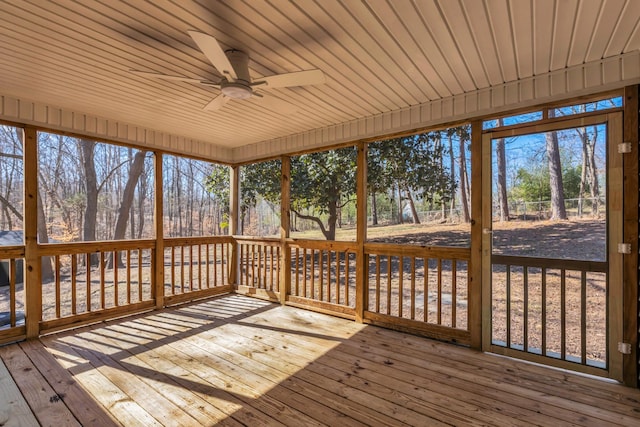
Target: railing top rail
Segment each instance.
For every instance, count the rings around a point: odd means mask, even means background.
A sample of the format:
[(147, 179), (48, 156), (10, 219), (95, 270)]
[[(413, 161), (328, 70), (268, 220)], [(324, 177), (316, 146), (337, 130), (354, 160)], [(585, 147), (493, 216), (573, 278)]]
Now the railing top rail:
[(17, 258), (24, 257), (25, 251), (24, 246), (17, 245), (15, 246), (0, 246), (0, 259)]
[(153, 239), (144, 239), (140, 240), (93, 241), (88, 242), (56, 243), (38, 244), (39, 254), (43, 256), (63, 255), (81, 253), (108, 252), (116, 250), (120, 251), (125, 250), (150, 249), (154, 248), (156, 241)]
[(180, 246), (203, 244), (228, 243), (233, 243), (234, 241), (233, 236), (227, 235), (220, 235), (216, 236), (205, 236), (183, 237), (170, 237), (162, 239), (165, 247)]
[(245, 242), (249, 242), (269, 244), (276, 244), (280, 243), (280, 239), (275, 237), (269, 237), (249, 236), (239, 235), (235, 235), (231, 237), (240, 243)]
[(400, 256), (411, 256), (423, 258), (442, 258), (464, 260), (469, 260), (471, 256), (471, 249), (467, 247), (424, 246), (381, 243), (365, 243), (364, 248), (366, 254)]
[(324, 250), (344, 251), (346, 252), (353, 251), (357, 251), (358, 247), (357, 242), (350, 242), (330, 241), (307, 239), (287, 239), (287, 243), (293, 248), (300, 248)]
[(515, 256), (501, 255), (492, 255), (491, 259), (493, 264), (540, 268), (564, 270), (607, 273), (607, 261), (591, 261), (581, 260), (561, 259)]

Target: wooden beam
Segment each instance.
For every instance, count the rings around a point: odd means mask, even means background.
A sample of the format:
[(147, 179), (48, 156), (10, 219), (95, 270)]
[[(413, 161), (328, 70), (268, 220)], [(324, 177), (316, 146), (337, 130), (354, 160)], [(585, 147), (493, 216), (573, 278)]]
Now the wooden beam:
[(280, 225), (281, 254), (280, 264), (279, 291), (281, 304), (285, 304), (290, 293), (291, 287), (291, 249), (287, 241), (290, 236), (290, 180), (291, 174), (290, 157), (286, 156), (281, 156), (281, 227)]
[(483, 154), (482, 121), (477, 120), (472, 122), (471, 139), (471, 250), (469, 270), (470, 274), (468, 282), (469, 290), (469, 301), (468, 308), (470, 339), (470, 347), (481, 350), (483, 345), (483, 328), (490, 328), (490, 324), (483, 324), (483, 308), (482, 294), (483, 282), (482, 231), (483, 227), (491, 227), (491, 223), (483, 225), (483, 174), (489, 174), (485, 179), (490, 179), (490, 170), (483, 172)]
[[(367, 162), (368, 146), (364, 142), (360, 142), (357, 147), (357, 180), (356, 184), (357, 204), (357, 234), (356, 241), (357, 245), (356, 260), (356, 283), (355, 318), (358, 323), (362, 323), (364, 318), (364, 312), (365, 308), (368, 304), (367, 300), (368, 290), (368, 256), (365, 251), (364, 246), (366, 242), (367, 224)], [(347, 282), (346, 286), (350, 286)]]
[[(229, 171), (230, 175), (230, 202), (229, 223), (229, 235), (235, 235), (239, 233), (240, 203), (240, 166), (231, 166)], [(237, 242), (235, 242), (230, 245), (231, 249), (229, 256), (230, 265), (228, 279), (228, 284), (237, 288), (237, 282), (239, 270), (239, 261), (238, 252), (239, 246)]]
[(623, 327), (623, 341), (631, 344), (631, 354), (623, 356), (623, 380), (626, 385), (638, 388), (638, 318), (640, 314), (638, 310), (638, 238), (639, 232), (638, 225), (639, 187), (638, 174), (639, 150), (639, 133), (638, 135), (640, 110), (639, 101), (639, 85), (625, 87), (624, 99), (623, 140), (631, 143), (631, 152), (624, 155), (623, 174), (624, 209), (623, 216), (623, 237), (625, 242), (631, 244), (631, 253), (624, 256), (623, 268), (624, 272), (623, 307), (624, 318)]
[(155, 241), (154, 258), (154, 266), (152, 274), (152, 288), (154, 293), (155, 305), (158, 310), (164, 306), (164, 249), (163, 204), (163, 154), (155, 151), (154, 156), (154, 216)]
[(38, 252), (37, 227), (37, 211), (38, 189), (37, 170), (38, 166), (37, 147), (37, 130), (32, 127), (24, 127), (24, 135), (24, 203), (24, 223), (25, 255), (25, 270), (24, 274), (25, 288), (25, 322), (27, 338), (37, 338), (40, 332), (39, 327), (42, 316), (42, 287), (41, 283), (42, 269), (41, 258)]

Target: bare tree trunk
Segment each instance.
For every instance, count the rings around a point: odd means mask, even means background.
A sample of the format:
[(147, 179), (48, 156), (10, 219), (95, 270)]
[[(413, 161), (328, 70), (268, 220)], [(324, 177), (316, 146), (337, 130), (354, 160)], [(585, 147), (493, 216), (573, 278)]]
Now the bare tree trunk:
[(580, 184), (579, 189), (578, 212), (579, 216), (582, 217), (583, 213), (584, 204), (585, 186), (587, 179), (587, 170), (589, 166), (587, 162), (588, 154), (588, 143), (586, 131), (586, 128), (582, 128), (579, 134), (582, 140), (582, 164)]
[[(81, 151), (83, 169), (85, 178), (86, 205), (85, 209), (83, 231), (83, 241), (96, 241), (96, 231), (98, 204), (98, 191), (97, 178), (95, 166), (95, 150), (96, 142), (85, 139), (80, 139), (79, 143)], [(90, 262), (91, 266), (98, 265), (99, 261), (97, 252), (90, 255)]]
[(405, 192), (410, 208), (412, 215), (413, 223), (416, 224), (420, 224), (420, 221), (418, 215), (412, 195), (409, 188), (405, 184)]
[[(49, 242), (43, 204), (41, 198), (39, 190), (37, 193), (37, 225), (38, 243), (47, 243)], [(52, 280), (54, 276), (52, 265), (50, 257), (42, 257), (41, 265), (42, 269), (41, 272), (42, 276), (41, 279), (43, 282)]]
[(468, 174), (467, 170), (466, 157), (465, 142), (464, 138), (460, 137), (459, 145), (459, 149), (460, 153), (459, 160), (460, 192), (463, 215), (463, 220), (465, 223), (469, 223), (471, 218), (470, 215), (468, 193), (467, 194), (468, 182)]
[[(546, 150), (548, 162), (551, 196), (551, 219), (558, 220), (565, 220), (567, 217), (564, 199), (562, 172), (557, 132), (546, 132)], [(554, 117), (554, 110), (550, 108), (549, 113), (550, 118)]]
[(401, 184), (397, 183), (398, 201), (398, 224), (403, 224), (403, 216), (402, 201), (402, 197), (400, 185)]
[(600, 192), (597, 167), (595, 160), (595, 147), (597, 139), (597, 129), (598, 128), (594, 127), (594, 135), (592, 141), (587, 145), (588, 149), (588, 153), (587, 159), (589, 167), (589, 179), (590, 189), (592, 201), (592, 208), (593, 216), (597, 216), (599, 212), (599, 200)]
[(378, 225), (377, 207), (376, 200), (376, 194), (372, 190), (371, 195), (371, 201), (372, 221), (372, 225)]
[[(455, 181), (455, 158), (453, 150), (453, 133), (450, 132), (448, 135), (449, 149), (449, 154), (451, 177), (451, 182), (454, 183)], [(450, 191), (450, 211), (449, 216), (453, 219), (455, 212), (455, 202), (456, 198), (453, 189), (453, 183), (452, 186), (452, 191)]]
[(496, 140), (497, 173), (497, 186), (500, 217), (500, 221), (509, 221), (509, 213), (506, 183), (506, 165), (505, 144), (505, 140), (501, 138)]
[[(118, 212), (113, 239), (118, 240), (123, 239), (126, 233), (127, 224), (129, 217), (129, 212), (132, 206), (135, 190), (135, 188), (144, 168), (144, 163), (146, 152), (144, 151), (140, 151), (135, 154), (130, 170), (128, 178), (124, 189), (122, 201)], [(117, 263), (118, 267), (123, 266), (120, 256), (118, 256)], [(109, 267), (113, 267), (113, 260), (112, 258)]]

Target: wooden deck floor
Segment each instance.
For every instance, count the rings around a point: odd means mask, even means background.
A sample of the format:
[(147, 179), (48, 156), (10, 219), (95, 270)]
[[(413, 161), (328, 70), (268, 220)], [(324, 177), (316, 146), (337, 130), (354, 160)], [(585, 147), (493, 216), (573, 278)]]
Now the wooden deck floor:
[(303, 310), (281, 306), (246, 297), (232, 295), (182, 307), (145, 314), (0, 348), (0, 402), (11, 402), (10, 421), (4, 425), (102, 426), (117, 425), (135, 426), (264, 425), (312, 426), (399, 425), (423, 426), (440, 425), (630, 425), (640, 425), (640, 390), (626, 388), (617, 384), (529, 364)]

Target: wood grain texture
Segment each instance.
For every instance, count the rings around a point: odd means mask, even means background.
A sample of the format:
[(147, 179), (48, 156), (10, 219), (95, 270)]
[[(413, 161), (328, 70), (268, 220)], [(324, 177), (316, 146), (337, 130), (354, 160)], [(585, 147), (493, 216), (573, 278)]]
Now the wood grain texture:
[[(9, 373), (32, 383), (29, 389), (53, 387), (52, 393), (65, 393), (66, 398), (59, 403), (73, 413), (83, 406), (87, 417), (109, 416), (125, 425), (226, 425), (235, 426), (310, 425), (372, 426), (441, 425), (585, 425), (638, 425), (640, 390), (588, 377), (497, 356), (412, 335), (243, 296), (231, 295), (103, 323), (0, 349), (2, 358), (9, 352), (32, 364), (28, 380), (22, 372), (24, 363), (9, 364)], [(24, 396), (37, 402), (39, 393), (26, 392)], [(110, 418), (101, 418), (99, 425), (109, 425)], [(92, 425), (84, 419), (78, 418), (82, 425)], [(51, 410), (46, 404), (40, 411)]]

